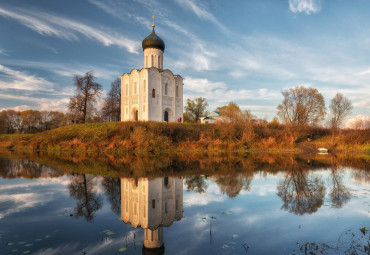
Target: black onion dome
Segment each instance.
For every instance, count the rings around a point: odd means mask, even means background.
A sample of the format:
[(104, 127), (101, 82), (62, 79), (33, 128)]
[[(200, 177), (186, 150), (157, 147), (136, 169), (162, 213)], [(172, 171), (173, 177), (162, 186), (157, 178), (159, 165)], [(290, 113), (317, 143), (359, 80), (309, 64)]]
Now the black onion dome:
[(165, 43), (164, 42), (161, 38), (157, 36), (153, 27), (153, 30), (151, 34), (145, 38), (142, 42), (142, 47), (144, 51), (147, 48), (155, 48), (160, 49), (164, 52), (165, 47)]

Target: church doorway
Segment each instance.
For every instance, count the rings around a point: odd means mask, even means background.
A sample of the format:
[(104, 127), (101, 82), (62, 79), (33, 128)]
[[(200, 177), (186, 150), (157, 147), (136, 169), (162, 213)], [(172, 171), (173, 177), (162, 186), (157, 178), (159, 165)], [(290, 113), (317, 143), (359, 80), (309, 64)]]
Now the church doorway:
[(139, 120), (139, 116), (137, 115), (139, 115), (137, 107), (136, 109), (135, 107), (132, 111), (132, 120), (137, 121)]
[(164, 120), (165, 122), (169, 122), (169, 116), (168, 111), (165, 111), (164, 114)]

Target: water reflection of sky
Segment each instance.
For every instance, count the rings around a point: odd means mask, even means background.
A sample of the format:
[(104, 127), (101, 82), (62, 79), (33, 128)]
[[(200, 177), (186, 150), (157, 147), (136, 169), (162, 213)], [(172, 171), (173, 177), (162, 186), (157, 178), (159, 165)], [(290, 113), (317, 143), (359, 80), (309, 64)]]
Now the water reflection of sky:
[[(165, 254), (245, 254), (248, 246), (248, 254), (292, 254), (299, 249), (299, 245), (311, 241), (329, 242), (337, 240), (340, 234), (349, 229), (359, 232), (360, 227), (369, 227), (370, 195), (369, 185), (365, 182), (356, 182), (350, 169), (339, 171), (340, 184), (345, 186), (351, 193), (350, 199), (339, 208), (334, 206), (330, 197), (333, 184), (333, 173), (329, 170), (310, 171), (306, 176), (312, 185), (316, 185), (314, 177), (320, 178), (325, 187), (325, 195), (323, 204), (315, 212), (298, 214), (283, 208), (282, 198), (277, 195), (278, 191), (277, 187), (287, 178), (288, 173), (280, 172), (274, 175), (256, 172), (249, 184), (242, 179), (243, 186), (238, 194), (231, 199), (227, 192), (234, 194), (233, 187), (226, 187), (221, 176), (204, 177), (205, 192), (200, 194), (191, 190), (187, 191), (186, 178), (184, 179), (183, 194), (183, 218), (164, 229), (164, 238)], [(3, 250), (10, 254), (53, 254), (121, 254), (142, 254), (142, 246), (145, 240), (142, 228), (135, 229), (119, 220), (122, 215), (113, 212), (114, 194), (109, 195), (106, 187), (112, 184), (113, 191), (116, 180), (86, 175), (87, 176), (64, 176), (52, 178), (25, 179), (21, 178), (9, 179), (0, 179), (0, 236)], [(71, 183), (93, 185), (90, 191), (97, 201), (101, 198), (101, 206), (95, 211), (92, 220), (84, 216), (77, 217), (75, 209), (80, 198), (78, 194), (71, 197)]]

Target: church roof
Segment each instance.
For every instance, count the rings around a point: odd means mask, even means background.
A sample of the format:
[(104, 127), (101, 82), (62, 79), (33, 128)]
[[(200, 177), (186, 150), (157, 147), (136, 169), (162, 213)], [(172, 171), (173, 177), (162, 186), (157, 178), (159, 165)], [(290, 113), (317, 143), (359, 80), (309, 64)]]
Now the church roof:
[(160, 37), (156, 35), (154, 28), (153, 26), (153, 30), (151, 34), (145, 38), (142, 42), (142, 47), (144, 51), (147, 48), (154, 48), (161, 49), (163, 52), (165, 48), (165, 44), (164, 42)]

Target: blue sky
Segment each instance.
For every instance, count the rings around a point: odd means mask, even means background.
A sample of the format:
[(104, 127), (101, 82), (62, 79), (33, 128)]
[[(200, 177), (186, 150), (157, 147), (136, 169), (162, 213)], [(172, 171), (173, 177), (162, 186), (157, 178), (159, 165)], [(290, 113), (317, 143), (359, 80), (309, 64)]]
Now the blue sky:
[(282, 100), (281, 91), (299, 85), (316, 88), (325, 96), (327, 108), (330, 100), (337, 92), (341, 92), (351, 100), (354, 106), (352, 117), (361, 114), (370, 116), (370, 0), (350, 0), (235, 0), (231, 1), (211, 0), (206, 1), (200, 0), (103, 0), (56, 1), (44, 0), (1, 0), (0, 5), (0, 109), (14, 109), (65, 110), (70, 96), (73, 95), (73, 75), (93, 70), (105, 90), (109, 89), (111, 81), (134, 68), (143, 68), (143, 53), (140, 42), (151, 32), (152, 13), (156, 16), (156, 32), (166, 43), (164, 67), (184, 77), (184, 100), (201, 96), (207, 98), (209, 111), (233, 101), (261, 118), (272, 119), (276, 113), (276, 107)]

